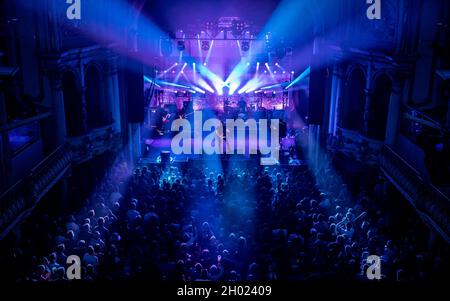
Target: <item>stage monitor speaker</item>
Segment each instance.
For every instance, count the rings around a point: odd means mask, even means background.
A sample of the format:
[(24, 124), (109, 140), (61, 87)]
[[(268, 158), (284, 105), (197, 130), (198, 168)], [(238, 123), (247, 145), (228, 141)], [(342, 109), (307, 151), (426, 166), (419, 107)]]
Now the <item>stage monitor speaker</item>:
[(311, 66), (310, 81), (309, 85), (310, 91), (308, 107), (308, 124), (314, 124), (318, 125), (322, 124), (324, 116), (325, 95), (327, 78), (328, 78), (329, 74), (327, 66), (321, 66), (318, 64), (315, 64), (320, 66)]
[(126, 62), (124, 76), (125, 74), (126, 91), (127, 103), (128, 121), (131, 123), (142, 123), (144, 120), (144, 88), (143, 69), (143, 65), (139, 62), (129, 58)]

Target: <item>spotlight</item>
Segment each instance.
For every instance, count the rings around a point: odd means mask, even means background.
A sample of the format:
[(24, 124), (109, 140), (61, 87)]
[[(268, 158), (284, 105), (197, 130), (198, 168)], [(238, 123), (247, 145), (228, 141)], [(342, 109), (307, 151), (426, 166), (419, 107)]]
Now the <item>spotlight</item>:
[(249, 41), (242, 41), (241, 44), (241, 50), (245, 52), (249, 51), (250, 46)]
[(185, 50), (185, 42), (181, 40), (180, 39), (177, 43), (177, 48), (180, 52)]
[(294, 71), (291, 71), (291, 74), (294, 74)]
[(241, 35), (245, 28), (245, 23), (242, 21), (237, 20), (233, 20), (232, 23), (232, 34), (236, 37), (240, 36)]
[(209, 41), (202, 41), (201, 43), (201, 47), (203, 51), (208, 51), (210, 49), (210, 45)]

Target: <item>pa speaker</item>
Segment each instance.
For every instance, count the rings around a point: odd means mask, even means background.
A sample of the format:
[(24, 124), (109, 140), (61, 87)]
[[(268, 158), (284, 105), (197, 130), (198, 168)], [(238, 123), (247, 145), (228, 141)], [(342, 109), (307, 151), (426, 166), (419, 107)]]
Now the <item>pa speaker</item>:
[(131, 59), (126, 61), (125, 69), (126, 95), (127, 99), (127, 103), (128, 121), (131, 123), (142, 123), (144, 120), (144, 87), (143, 70), (143, 66), (141, 63)]
[(322, 124), (324, 115), (325, 95), (326, 85), (329, 74), (327, 66), (320, 66), (317, 63), (315, 67), (314, 64), (311, 68), (310, 79), (309, 88), (310, 86), (310, 91), (308, 107), (308, 124), (315, 124), (319, 125)]

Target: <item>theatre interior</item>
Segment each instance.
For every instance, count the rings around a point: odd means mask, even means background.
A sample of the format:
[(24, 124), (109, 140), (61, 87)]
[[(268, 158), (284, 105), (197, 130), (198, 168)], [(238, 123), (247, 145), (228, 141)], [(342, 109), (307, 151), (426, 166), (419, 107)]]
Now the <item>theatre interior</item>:
[[(219, 0), (211, 1), (191, 0), (69, 0), (0, 0), (0, 261), (1, 279), (12, 283), (88, 281), (305, 281), (309, 280), (419, 282), (449, 281), (450, 246), (450, 2), (446, 0)], [(79, 273), (70, 268), (76, 262)]]

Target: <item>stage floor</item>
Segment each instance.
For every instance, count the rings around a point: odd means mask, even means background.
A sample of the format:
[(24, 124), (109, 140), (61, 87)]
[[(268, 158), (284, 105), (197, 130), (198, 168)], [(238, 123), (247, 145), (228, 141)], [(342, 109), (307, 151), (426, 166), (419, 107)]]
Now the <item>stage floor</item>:
[[(257, 141), (249, 141), (249, 137), (246, 137), (246, 150), (245, 154), (237, 154), (236, 148), (233, 154), (214, 155), (200, 154), (183, 154), (175, 155), (171, 150), (171, 138), (166, 136), (158, 138), (145, 140), (145, 147), (142, 156), (141, 163), (160, 163), (161, 152), (170, 151), (171, 162), (186, 162), (189, 160), (204, 160), (209, 161), (220, 160), (224, 158), (230, 159), (233, 161), (247, 161), (252, 158), (258, 158), (258, 155), (248, 155), (248, 146), (250, 142), (254, 142), (257, 146)], [(282, 147), (280, 151), (280, 159), (284, 152), (288, 152), (289, 148), (295, 147), (295, 139), (291, 137), (282, 139)], [(223, 147), (225, 151), (225, 142)]]

